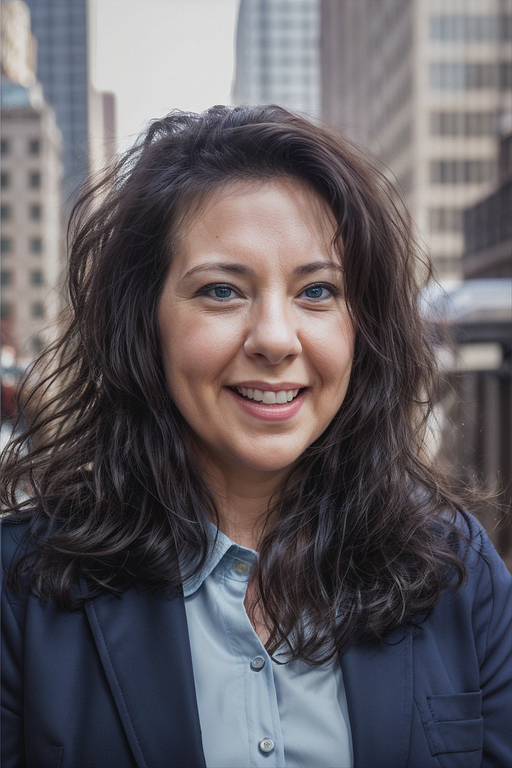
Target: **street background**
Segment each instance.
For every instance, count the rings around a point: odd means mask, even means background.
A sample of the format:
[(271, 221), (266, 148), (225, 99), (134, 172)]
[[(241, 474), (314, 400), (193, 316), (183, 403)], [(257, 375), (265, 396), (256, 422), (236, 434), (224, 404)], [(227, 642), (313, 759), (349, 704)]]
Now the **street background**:
[(2, 442), (8, 438), (16, 409), (16, 384), (38, 353), (54, 338), (56, 321), (65, 304), (65, 227), (77, 189), (131, 144), (147, 122), (176, 108), (198, 112), (214, 104), (277, 103), (337, 127), (378, 155), (403, 196), (416, 223), (418, 239), (433, 260), (437, 279), (425, 291), (424, 312), (449, 324), (454, 346), (438, 345), (444, 376), (431, 432), (431, 451), (460, 481), (481, 483), (499, 502), (486, 506), (482, 519), (509, 568), (512, 564), (511, 488), (512, 484), (511, 302), (512, 258), (512, 0), (25, 0), (2, 0), (1, 252), (2, 334)]

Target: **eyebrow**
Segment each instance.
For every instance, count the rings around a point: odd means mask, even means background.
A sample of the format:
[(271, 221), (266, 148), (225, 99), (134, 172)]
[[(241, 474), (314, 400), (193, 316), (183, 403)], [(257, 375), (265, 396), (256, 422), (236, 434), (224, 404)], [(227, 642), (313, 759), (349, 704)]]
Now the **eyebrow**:
[[(244, 264), (228, 263), (207, 263), (192, 268), (183, 276), (182, 281), (199, 272), (206, 271), (220, 271), (247, 276), (255, 276), (254, 270)], [(294, 274), (299, 275), (307, 275), (324, 269), (328, 269), (343, 273), (343, 267), (333, 262), (325, 261), (317, 261), (309, 264), (301, 265), (294, 270)]]

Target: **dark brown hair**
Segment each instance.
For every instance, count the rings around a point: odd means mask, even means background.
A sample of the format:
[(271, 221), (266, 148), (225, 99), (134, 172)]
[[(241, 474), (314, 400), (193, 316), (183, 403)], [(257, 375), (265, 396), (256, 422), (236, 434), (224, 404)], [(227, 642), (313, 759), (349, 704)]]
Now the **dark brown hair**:
[(199, 115), (176, 111), (155, 122), (102, 182), (85, 193), (74, 212), (69, 267), (70, 317), (59, 343), (43, 354), (31, 376), (32, 389), (23, 402), (34, 413), (22, 435), (12, 443), (4, 471), (4, 502), (16, 520), (29, 520), (34, 545), (10, 576), (19, 589), (23, 571), (30, 573), (33, 590), (70, 608), (80, 604), (71, 587), (80, 575), (87, 581), (90, 597), (105, 589), (119, 593), (135, 583), (150, 591), (175, 588), (202, 565), (211, 546), (208, 519), (218, 520), (214, 501), (185, 438), (183, 420), (171, 398), (163, 375), (156, 311), (183, 214), (205, 195), (234, 180), (294, 178), (314, 189), (328, 203), (337, 223), (335, 243), (344, 260), (346, 294), (357, 335), (350, 383), (344, 403), (326, 431), (301, 457), (299, 470), (290, 474), (272, 501), (272, 525), (261, 539), (258, 575), (260, 598), (272, 626), (267, 647), (271, 653), (287, 638), (295, 656), (317, 663), (356, 640), (381, 641), (399, 624), (429, 615), (446, 585), (463, 583), (465, 575), (456, 523), (458, 500), (425, 455), (425, 426), (431, 410), (436, 382), (434, 354), (418, 308), (420, 261), (407, 218), (392, 187), (364, 154), (335, 132), (275, 106), (227, 108), (219, 105)]

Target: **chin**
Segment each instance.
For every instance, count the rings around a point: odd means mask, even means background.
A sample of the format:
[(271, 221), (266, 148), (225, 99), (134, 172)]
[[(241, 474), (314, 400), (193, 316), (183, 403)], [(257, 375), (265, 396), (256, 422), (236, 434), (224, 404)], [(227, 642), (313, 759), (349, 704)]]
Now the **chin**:
[(279, 472), (289, 469), (296, 463), (299, 457), (296, 453), (283, 455), (279, 455), (278, 451), (273, 451), (269, 450), (261, 457), (254, 456), (250, 457), (238, 457), (238, 463), (242, 464), (249, 470), (268, 473)]

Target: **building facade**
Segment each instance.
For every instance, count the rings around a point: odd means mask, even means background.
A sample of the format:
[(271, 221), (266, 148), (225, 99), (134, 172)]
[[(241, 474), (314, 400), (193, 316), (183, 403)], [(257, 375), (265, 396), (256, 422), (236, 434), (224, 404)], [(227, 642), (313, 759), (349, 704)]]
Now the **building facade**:
[(274, 103), (313, 116), (318, 116), (320, 111), (320, 13), (319, 0), (241, 0), (237, 25), (235, 77), (232, 100), (236, 104), (255, 104)]
[(62, 137), (52, 109), (44, 99), (41, 87), (38, 83), (27, 87), (4, 79), (1, 91), (1, 119), (2, 123), (1, 144), (1, 225), (1, 302), (4, 337), (22, 357), (29, 359), (53, 338), (55, 320), (62, 307), (60, 290), (63, 272), (62, 222), (61, 185), (63, 173), (62, 154)]
[(419, 229), (421, 239), (433, 258), (439, 277), (450, 278), (462, 276), (462, 255), (464, 247), (463, 212), (492, 190), (497, 178), (500, 130), (503, 116), (510, 112), (512, 101), (512, 0), (321, 0), (322, 117), (380, 156), (398, 182)]
[(44, 90), (45, 98), (54, 109), (58, 125), (62, 133), (64, 150), (64, 184), (63, 193), (65, 202), (72, 196), (78, 186), (85, 180), (88, 170), (89, 141), (88, 136), (89, 98), (87, 8), (87, 0), (25, 0), (30, 10), (32, 30), (37, 40), (37, 73)]
[(487, 278), (512, 277), (512, 132), (504, 136), (500, 143), (499, 162), (499, 184), (492, 193), (464, 212), (464, 237), (463, 272), (465, 278)]

